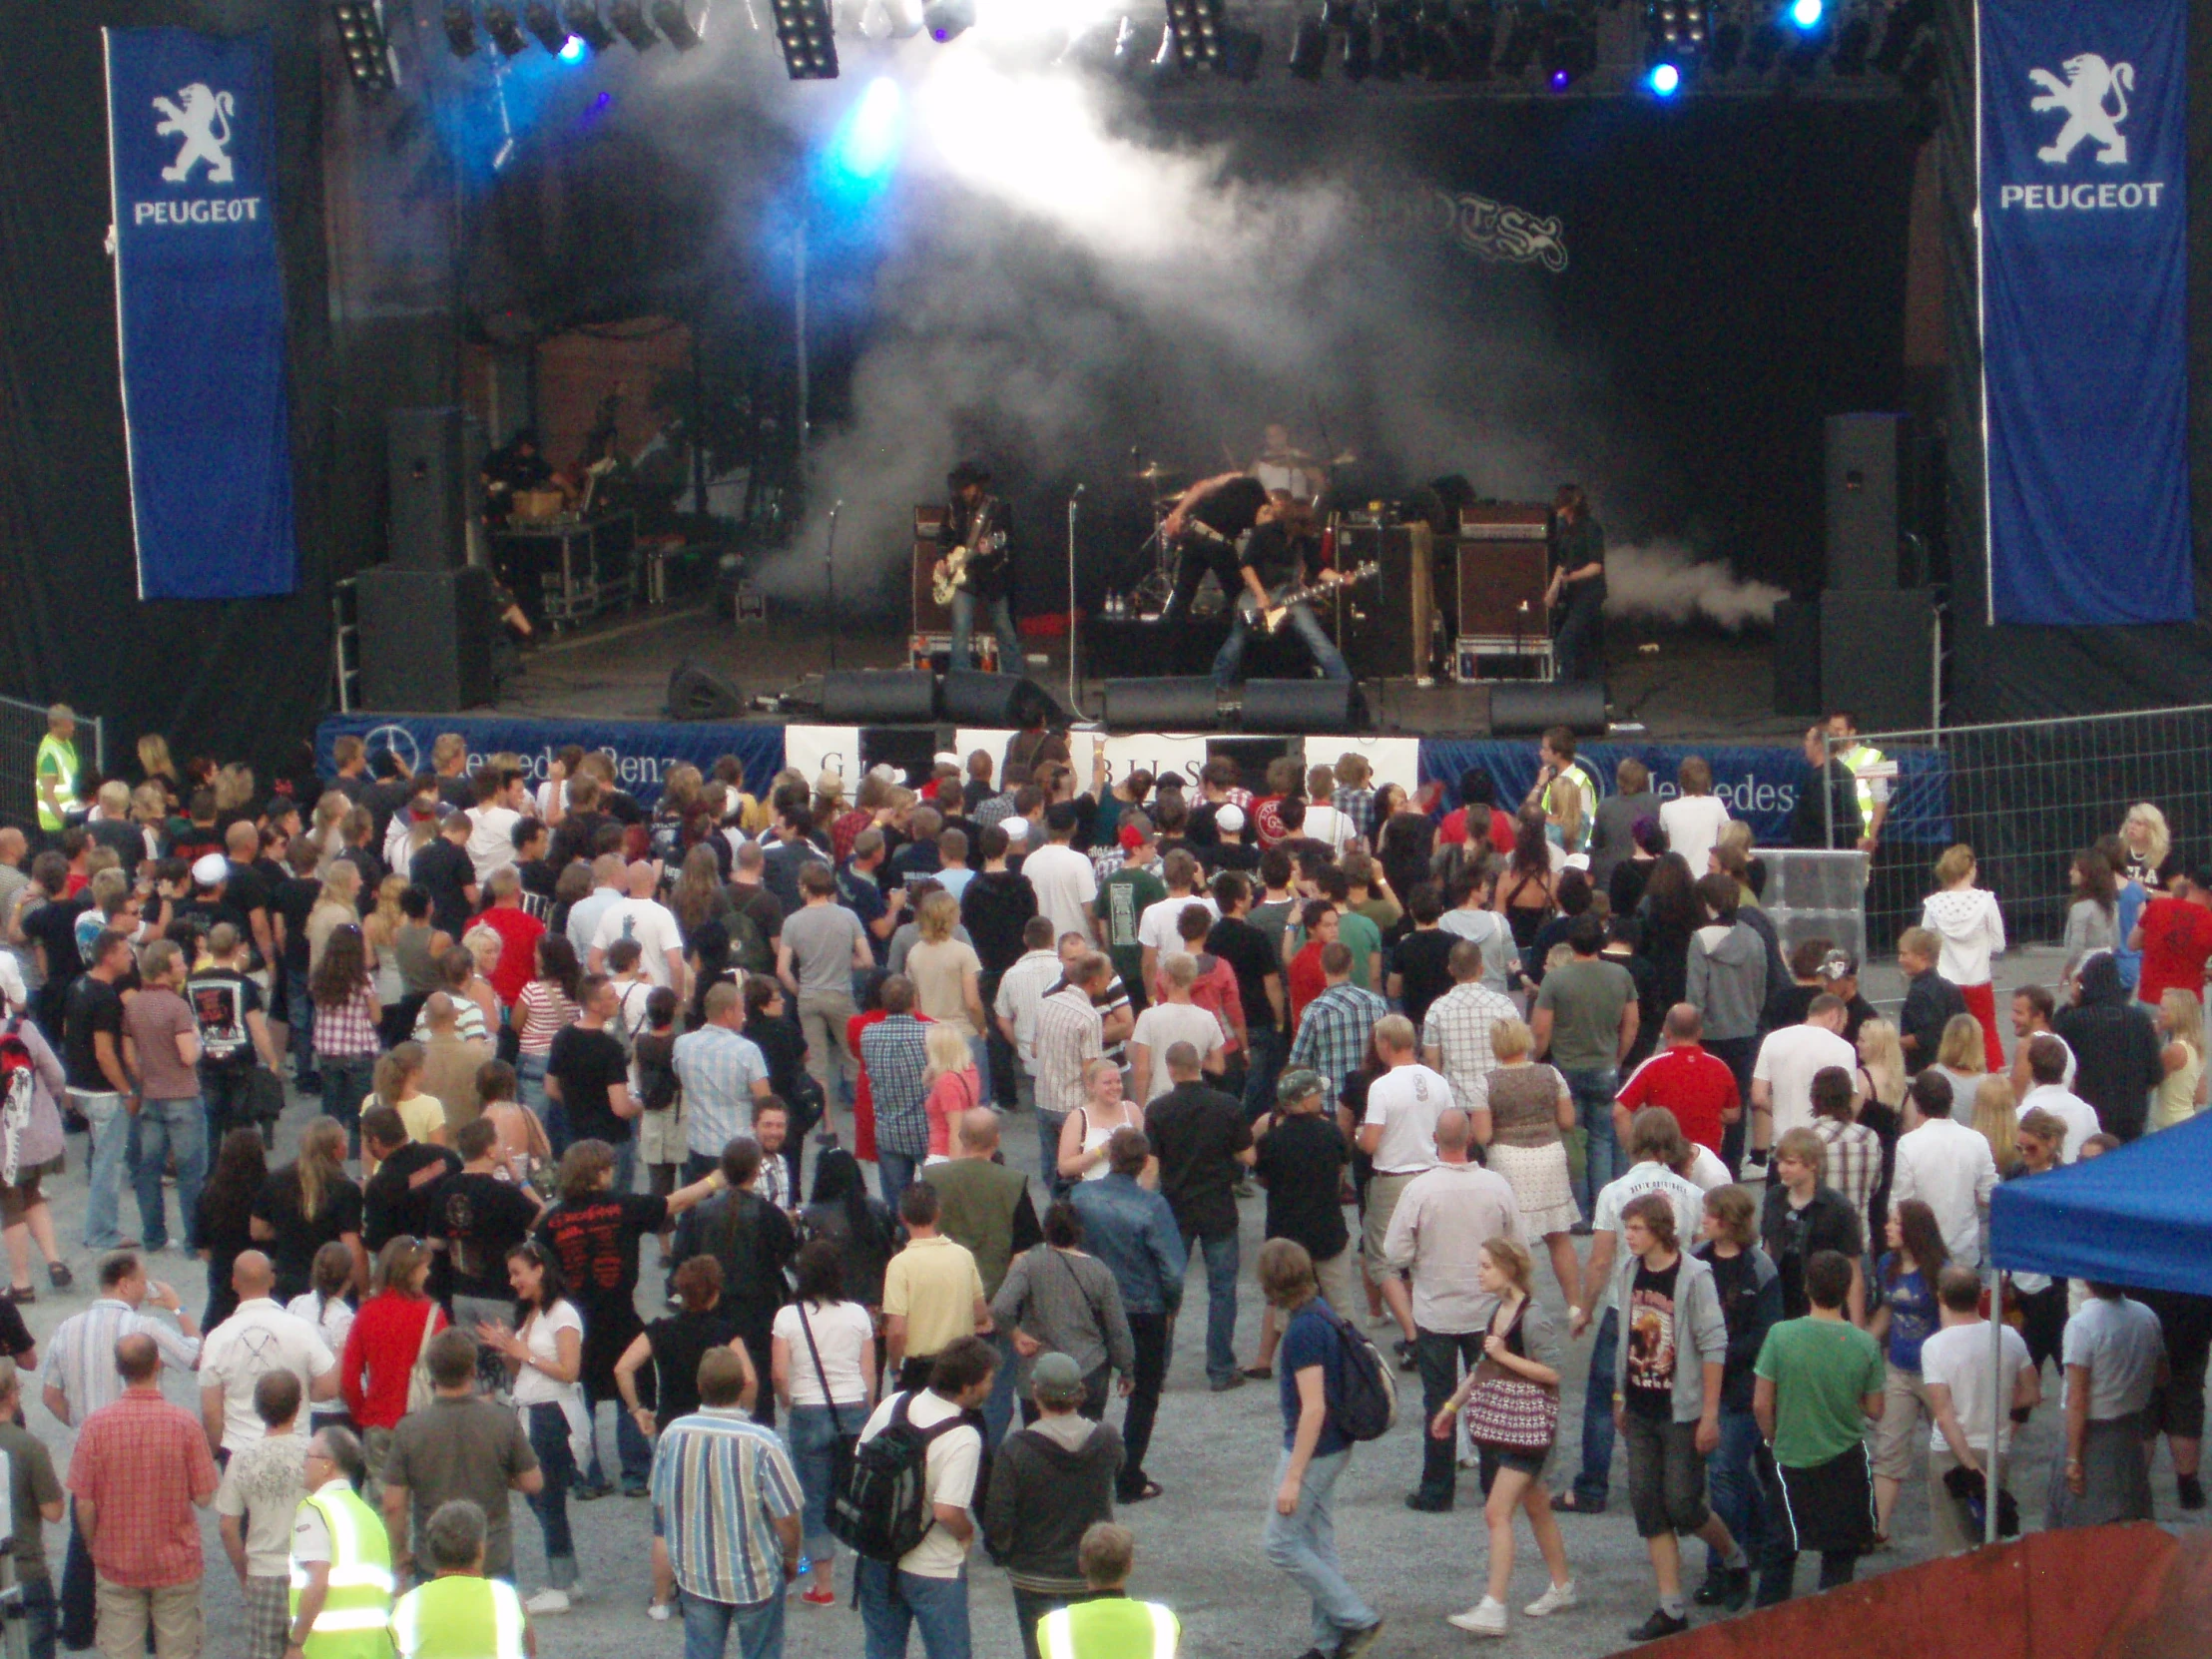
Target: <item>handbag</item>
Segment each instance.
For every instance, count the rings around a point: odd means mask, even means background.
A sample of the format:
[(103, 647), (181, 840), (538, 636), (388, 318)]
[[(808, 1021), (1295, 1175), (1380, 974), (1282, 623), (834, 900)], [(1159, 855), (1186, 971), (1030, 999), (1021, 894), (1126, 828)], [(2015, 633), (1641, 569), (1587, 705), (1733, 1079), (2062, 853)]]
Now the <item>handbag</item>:
[(406, 1412), (410, 1414), (428, 1407), (436, 1394), (427, 1365), (427, 1349), (441, 1311), (434, 1298), (425, 1316), (415, 1361), (410, 1371), (406, 1400)]
[(796, 1304), (800, 1322), (830, 1417), (834, 1438), (831, 1444), (831, 1493), (841, 1492), (846, 1484), (858, 1437), (857, 1429), (849, 1433), (843, 1428), (840, 1412), (834, 1400), (803, 1301)]
[[(1559, 1404), (1556, 1390), (1512, 1374), (1486, 1356), (1477, 1369), (1475, 1381), (1463, 1407), (1463, 1418), (1470, 1440), (1479, 1445), (1506, 1452), (1538, 1454), (1548, 1451), (1556, 1438)], [(1526, 1313), (1526, 1302), (1505, 1336), (1509, 1344)]]

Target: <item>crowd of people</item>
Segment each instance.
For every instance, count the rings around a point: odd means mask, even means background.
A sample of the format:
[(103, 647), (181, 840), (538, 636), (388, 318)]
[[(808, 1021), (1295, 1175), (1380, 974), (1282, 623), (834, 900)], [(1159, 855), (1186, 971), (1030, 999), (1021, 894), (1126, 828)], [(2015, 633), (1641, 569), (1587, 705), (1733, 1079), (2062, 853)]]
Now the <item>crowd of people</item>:
[[(248, 1613), (226, 1652), (506, 1657), (582, 1595), (571, 1504), (635, 1497), (655, 1619), (682, 1620), (688, 1656), (781, 1653), (788, 1595), (831, 1605), (843, 1553), (870, 1658), (966, 1659), (973, 1547), (1004, 1566), (1031, 1659), (1174, 1652), (1174, 1614), (1127, 1596), (1136, 1547), (1117, 1510), (1177, 1497), (1147, 1464), (1190, 1267), (1204, 1262), (1207, 1387), (1276, 1384), (1283, 1428), (1263, 1551), (1312, 1601), (1311, 1659), (1360, 1659), (1383, 1625), (1338, 1558), (1332, 1496), (1395, 1370), (1421, 1386), (1414, 1511), (1449, 1512), (1473, 1470), (1489, 1535), (1484, 1594), (1451, 1624), (1500, 1636), (1520, 1517), (1550, 1578), (1524, 1617), (1571, 1615), (1581, 1601), (1561, 1516), (1611, 1507), (1616, 1444), (1656, 1603), (1637, 1640), (1792, 1593), (1807, 1550), (1826, 1589), (1884, 1547), (1916, 1473), (1938, 1550), (1977, 1542), (1990, 1501), (2017, 1528), (2009, 1441), (2054, 1364), (2066, 1395), (2046, 1525), (2147, 1516), (2151, 1446), (2166, 1438), (2182, 1506), (2195, 1508), (2211, 1305), (2198, 1299), (2009, 1275), (1994, 1361), (1981, 1259), (1989, 1194), (2202, 1110), (2212, 868), (2181, 873), (2154, 807), (2075, 859), (2062, 983), (2013, 993), (2009, 1056), (1991, 987), (2005, 926), (1964, 845), (1941, 853), (1922, 921), (1898, 939), (1903, 1008), (1878, 1013), (1849, 950), (1776, 933), (1760, 854), (1692, 760), (1663, 806), (1634, 760), (1602, 791), (1565, 730), (1545, 734), (1534, 789), (1502, 804), (1487, 772), (1414, 797), (1365, 762), (1274, 763), (1258, 792), (1225, 760), (1188, 779), (1076, 771), (1066, 737), (1027, 730), (1001, 755), (939, 756), (928, 776), (747, 780), (737, 760), (671, 771), (651, 808), (628, 797), (602, 756), (566, 750), (534, 792), (520, 762), (440, 737), (419, 777), (341, 737), (333, 775), (278, 790), (142, 745), (143, 782), (89, 781), (59, 719), (40, 794), (48, 847), (0, 830), (1, 1169), (12, 1291), (0, 1313), (0, 1410), (33, 1651), (201, 1652), (199, 1508), (213, 1504)], [(20, 1307), (77, 1289), (44, 1194), (83, 1132), (93, 1299), (36, 1354)], [(1834, 793), (1820, 830), (1872, 847), (1888, 802), (1853, 770), (1847, 717), (1807, 741)], [(76, 1440), (65, 1472), (18, 1421), (19, 1366)], [(1261, 1212), (1259, 1345), (1239, 1353), (1246, 1202)], [(512, 1493), (541, 1529), (545, 1582), (517, 1594)], [(201, 1313), (151, 1269), (172, 1241), (207, 1264)], [(1560, 1402), (1570, 1368), (1588, 1377), (1571, 1467)], [(69, 1535), (58, 1593), (41, 1542), (68, 1499)], [(164, 1400), (164, 1369), (198, 1374), (198, 1414)], [(1687, 1588), (1682, 1535), (1706, 1544), (1704, 1580)], [(272, 1164), (289, 1099), (296, 1146)]]

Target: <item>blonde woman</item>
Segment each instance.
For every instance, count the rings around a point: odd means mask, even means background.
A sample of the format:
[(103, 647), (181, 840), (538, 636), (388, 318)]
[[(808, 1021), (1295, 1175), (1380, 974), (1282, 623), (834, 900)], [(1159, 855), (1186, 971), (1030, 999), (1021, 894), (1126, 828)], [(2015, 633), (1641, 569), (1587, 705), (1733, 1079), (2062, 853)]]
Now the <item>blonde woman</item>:
[[(1109, 1173), (1108, 1144), (1115, 1132), (1121, 1128), (1144, 1129), (1142, 1108), (1124, 1098), (1121, 1072), (1115, 1063), (1102, 1057), (1086, 1061), (1083, 1072), (1084, 1103), (1062, 1123), (1056, 1170), (1063, 1179), (1100, 1180)], [(1157, 1163), (1148, 1158), (1145, 1184), (1150, 1185)]]
[(377, 888), (374, 910), (361, 921), (363, 936), (373, 962), (378, 1000), (385, 1009), (396, 1006), (407, 994), (396, 947), (399, 934), (407, 919), (399, 902), (409, 883), (403, 874), (387, 874)]
[(255, 775), (251, 768), (238, 762), (222, 768), (217, 774), (214, 785), (219, 829), (227, 831), (232, 823), (254, 820), (257, 808), (257, 793)]
[(1548, 838), (1569, 856), (1583, 852), (1590, 826), (1585, 816), (1583, 792), (1579, 789), (1560, 789), (1551, 791), (1546, 823)]
[(1973, 1095), (1971, 1105), (1971, 1125), (1988, 1142), (1997, 1170), (2006, 1172), (2017, 1160), (2016, 1130), (2018, 1115), (2017, 1099), (2009, 1078), (2003, 1075), (1990, 1075), (1982, 1078)]
[(1944, 1026), (1935, 1062), (1929, 1069), (1943, 1076), (1950, 1086), (1954, 1121), (1970, 1122), (1971, 1102), (1983, 1076), (2003, 1069), (1987, 1066), (1983, 1030), (1971, 1013), (1953, 1015)]
[(342, 824), (353, 805), (347, 796), (336, 790), (330, 790), (320, 795), (314, 806), (311, 826), (307, 832), (320, 858), (329, 858), (343, 848)]
[(1902, 1110), (1909, 1083), (1897, 1025), (1887, 1019), (1875, 1018), (1863, 1023), (1857, 1047), (1861, 1062), (1858, 1078), (1862, 1098), (1896, 1112)]
[(338, 926), (359, 923), (360, 865), (347, 860), (330, 862), (324, 869), (321, 888), (306, 918), (305, 931), (308, 947), (309, 972), (321, 960), (331, 934)]
[(1938, 934), (1942, 944), (1936, 970), (1961, 990), (1966, 1006), (1983, 1031), (1984, 1063), (1978, 1070), (1992, 1073), (2004, 1069), (2003, 1048), (1996, 1024), (1991, 959), (2005, 949), (2007, 937), (1995, 895), (1974, 885), (1977, 861), (1970, 846), (1960, 843), (1946, 848), (1934, 868), (1940, 889), (1925, 901), (1921, 925)]
[(925, 1109), (929, 1140), (925, 1165), (949, 1159), (952, 1136), (963, 1113), (982, 1103), (980, 1074), (968, 1042), (956, 1025), (932, 1021), (925, 1031)]
[(161, 795), (166, 815), (173, 816), (182, 814), (185, 801), (185, 790), (165, 737), (158, 733), (146, 733), (137, 742), (137, 753), (144, 781), (141, 788), (151, 787)]
[(2166, 1073), (2158, 1087), (2148, 1125), (2152, 1130), (2170, 1128), (2189, 1119), (2206, 1106), (2208, 1089), (2205, 1056), (2205, 1017), (2200, 999), (2187, 988), (2169, 987), (2163, 994), (2155, 1020), (2163, 1042), (2161, 1059)]
[(1490, 1041), (1496, 1067), (1486, 1075), (1486, 1106), (1469, 1112), (1476, 1140), (1485, 1147), (1488, 1166), (1512, 1188), (1526, 1238), (1543, 1240), (1572, 1321), (1579, 1313), (1579, 1272), (1570, 1235), (1579, 1218), (1564, 1137), (1576, 1124), (1575, 1104), (1564, 1080), (1551, 1065), (1530, 1063), (1532, 1036), (1526, 1023), (1509, 1017), (1491, 1026)]
[[(450, 1144), (442, 1101), (421, 1091), (420, 1086), (425, 1067), (425, 1051), (421, 1045), (411, 1041), (398, 1044), (381, 1056), (375, 1064), (373, 1089), (376, 1102), (397, 1112), (412, 1141), (441, 1147)], [(373, 1174), (373, 1166), (364, 1163), (364, 1176)]]
[(2165, 817), (2159, 808), (2148, 803), (2137, 803), (2129, 809), (2120, 830), (2120, 836), (2127, 853), (2125, 876), (2142, 884), (2147, 891), (2154, 893), (2164, 890), (2171, 871), (2172, 838)]
[(919, 937), (906, 954), (904, 972), (914, 983), (917, 1013), (930, 1020), (946, 1022), (975, 1047), (977, 1066), (985, 1065), (981, 1047), (988, 1026), (979, 990), (980, 958), (972, 946), (953, 937), (960, 913), (958, 900), (940, 887), (922, 898), (915, 919)]

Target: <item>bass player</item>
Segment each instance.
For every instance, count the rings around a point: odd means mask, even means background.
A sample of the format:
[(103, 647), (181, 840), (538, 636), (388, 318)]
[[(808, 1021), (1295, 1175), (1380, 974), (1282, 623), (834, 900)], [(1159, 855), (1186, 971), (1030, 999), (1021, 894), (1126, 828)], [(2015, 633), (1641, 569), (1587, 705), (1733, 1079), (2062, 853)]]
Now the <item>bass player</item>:
[(987, 620), (997, 640), (999, 673), (1023, 673), (1023, 658), (1010, 607), (1011, 569), (1011, 516), (1006, 501), (989, 493), (991, 473), (979, 462), (963, 461), (947, 473), (948, 510), (936, 536), (943, 553), (933, 567), (933, 579), (939, 589), (951, 581), (948, 669), (961, 670), (970, 667), (970, 644), (978, 607), (987, 610)]
[[(1311, 509), (1284, 491), (1274, 491), (1253, 508), (1250, 533), (1232, 542), (1217, 531), (1209, 544), (1225, 553), (1234, 548), (1236, 582), (1231, 632), (1215, 659), (1211, 675), (1219, 688), (1237, 681), (1254, 622), (1280, 607), (1280, 599), (1306, 581), (1309, 560), (1320, 548)], [(1291, 604), (1280, 622), (1294, 630), (1308, 648), (1325, 679), (1351, 680), (1350, 668), (1309, 605), (1302, 601)], [(1208, 496), (1228, 494), (1252, 480), (1242, 475), (1226, 475), (1195, 487), (1178, 504), (1167, 525), (1171, 533), (1204, 523)], [(1331, 586), (1341, 579), (1338, 571), (1320, 570), (1317, 581)]]

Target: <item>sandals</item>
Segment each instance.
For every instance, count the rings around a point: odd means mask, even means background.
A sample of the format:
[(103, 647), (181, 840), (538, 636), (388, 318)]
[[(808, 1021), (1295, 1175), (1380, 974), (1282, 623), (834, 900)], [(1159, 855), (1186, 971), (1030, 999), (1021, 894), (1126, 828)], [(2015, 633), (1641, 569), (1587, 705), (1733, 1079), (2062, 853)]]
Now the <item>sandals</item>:
[(1242, 1374), (1245, 1378), (1256, 1381), (1268, 1381), (1274, 1378), (1274, 1368), (1270, 1365), (1254, 1365), (1243, 1369)]
[(8, 1293), (8, 1298), (19, 1306), (34, 1304), (37, 1300), (37, 1292), (34, 1286), (11, 1286)]
[(50, 1263), (48, 1268), (51, 1286), (57, 1290), (68, 1290), (74, 1285), (73, 1274), (65, 1262), (55, 1261)]

